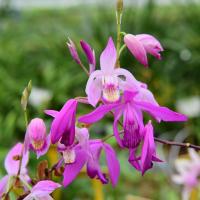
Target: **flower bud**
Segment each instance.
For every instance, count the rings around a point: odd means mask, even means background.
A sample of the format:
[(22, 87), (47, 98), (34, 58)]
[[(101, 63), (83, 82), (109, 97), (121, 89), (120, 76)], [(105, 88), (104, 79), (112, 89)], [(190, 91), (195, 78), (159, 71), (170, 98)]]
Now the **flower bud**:
[(28, 133), (31, 145), (32, 145), (33, 149), (37, 150), (41, 149), (44, 144), (46, 136), (46, 127), (42, 119), (36, 118), (34, 119), (30, 122), (30, 123), (28, 127)]
[(38, 157), (45, 154), (46, 153), (48, 149), (50, 144), (49, 140), (50, 136), (49, 138), (46, 134), (46, 128), (45, 124), (43, 120), (39, 118), (32, 119), (28, 126), (25, 138), (25, 152), (29, 150), (29, 149), (34, 151), (35, 152), (36, 152)]
[(123, 0), (117, 0), (117, 4), (116, 8), (118, 13), (121, 14), (123, 10)]
[(69, 42), (67, 44), (68, 47), (71, 55), (72, 57), (77, 63), (78, 64), (80, 65), (81, 63), (80, 59), (77, 52), (76, 47), (73, 41), (69, 38)]

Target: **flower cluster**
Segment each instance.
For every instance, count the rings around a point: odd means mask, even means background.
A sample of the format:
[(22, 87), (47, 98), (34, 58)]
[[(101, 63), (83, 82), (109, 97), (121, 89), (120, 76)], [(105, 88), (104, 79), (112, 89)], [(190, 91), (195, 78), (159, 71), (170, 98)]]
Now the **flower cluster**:
[[(104, 185), (110, 181), (114, 187), (117, 184), (120, 173), (120, 164), (115, 151), (107, 142), (108, 138), (90, 138), (89, 125), (94, 124), (103, 118), (109, 113), (113, 114), (113, 135), (121, 150), (129, 150), (129, 156), (126, 160), (137, 170), (143, 174), (152, 167), (154, 162), (163, 162), (157, 157), (154, 135), (154, 128), (150, 119), (146, 124), (143, 118), (143, 113), (146, 112), (159, 123), (162, 121), (169, 122), (175, 121), (179, 122), (188, 120), (186, 116), (159, 105), (145, 83), (138, 81), (131, 72), (126, 69), (119, 67), (119, 53), (116, 49), (112, 38), (110, 37), (106, 46), (100, 56), (100, 69), (96, 70), (96, 62), (95, 53), (88, 43), (82, 40), (80, 44), (88, 62), (89, 70), (85, 67), (80, 58), (75, 45), (71, 39), (67, 44), (72, 57), (83, 69), (89, 77), (85, 90), (87, 97), (78, 97), (68, 100), (59, 111), (53, 110), (45, 110), (45, 113), (53, 118), (49, 133), (43, 120), (38, 118), (32, 119), (28, 125), (25, 136), (24, 144), (19, 143), (12, 148), (5, 159), (5, 167), (8, 174), (0, 182), (0, 198), (5, 197), (13, 186), (17, 186), (17, 181), (21, 183), (25, 191), (24, 200), (34, 199), (52, 199), (50, 195), (53, 191), (61, 186), (51, 180), (52, 170), (63, 177), (63, 186), (68, 186), (77, 176), (85, 165), (88, 177), (99, 179)], [(133, 34), (125, 34), (124, 39), (124, 44), (139, 62), (146, 67), (148, 66), (147, 54), (152, 54), (156, 59), (161, 59), (160, 53), (163, 49), (159, 41), (152, 36), (147, 34), (131, 35)], [(60, 157), (58, 161), (51, 170), (47, 169), (45, 180), (39, 180), (33, 181), (29, 176), (26, 166), (28, 162), (28, 156), (30, 151), (36, 152), (37, 158), (46, 154), (51, 144), (55, 146)], [(94, 107), (93, 112), (77, 117), (77, 109), (80, 103), (89, 104)], [(100, 163), (101, 155), (104, 150), (108, 173), (106, 174), (102, 171)], [(25, 90), (23, 99), (25, 111), (27, 104), (26, 100), (30, 93), (29, 88)]]

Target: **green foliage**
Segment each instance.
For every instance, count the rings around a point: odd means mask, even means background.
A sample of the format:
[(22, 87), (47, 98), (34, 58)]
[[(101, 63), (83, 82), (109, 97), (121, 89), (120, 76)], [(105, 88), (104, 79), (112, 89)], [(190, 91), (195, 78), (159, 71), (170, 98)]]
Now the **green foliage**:
[[(110, 9), (91, 7), (75, 7), (65, 10), (32, 10), (20, 12), (10, 11), (0, 19), (0, 143), (1, 147), (8, 148), (18, 140), (23, 140), (25, 129), (23, 114), (20, 105), (21, 94), (27, 83), (31, 79), (34, 86), (45, 88), (53, 92), (53, 98), (47, 105), (37, 108), (29, 106), (29, 112), (30, 118), (36, 117), (42, 117), (47, 119), (43, 112), (43, 109), (50, 108), (59, 109), (68, 98), (85, 95), (84, 88), (88, 77), (81, 70), (72, 59), (66, 47), (67, 36), (77, 42), (81, 39), (88, 41), (96, 51), (97, 59), (105, 46), (107, 38), (111, 36), (116, 39), (115, 14), (114, 9)], [(200, 95), (199, 86), (199, 82), (200, 72), (199, 68), (200, 62), (199, 56), (200, 48), (200, 7), (196, 5), (157, 7), (151, 1), (143, 8), (125, 8), (122, 28), (125, 32), (134, 34), (143, 33), (148, 33), (153, 35), (159, 39), (164, 46), (163, 61), (158, 61), (150, 57), (150, 69), (144, 69), (126, 50), (122, 55), (121, 64), (133, 72), (136, 78), (149, 84), (149, 88), (153, 91), (160, 104), (173, 108), (177, 99), (184, 97), (195, 95)], [(169, 193), (168, 199), (178, 199), (177, 194), (169, 188), (166, 178), (160, 174), (154, 178), (145, 177), (141, 184), (141, 177), (132, 169), (127, 165), (127, 155), (120, 154), (122, 160), (124, 164), (122, 170), (123, 175), (117, 188), (117, 194), (110, 186), (105, 189), (109, 199), (124, 199), (123, 193), (132, 194), (142, 194), (153, 199), (166, 199), (165, 193)], [(88, 182), (84, 180), (79, 181), (68, 188), (65, 195), (70, 199), (74, 194), (67, 194), (71, 189), (76, 188), (88, 198), (92, 196), (91, 192), (88, 188)], [(163, 132), (173, 130), (175, 132), (183, 127), (183, 125), (172, 124), (168, 125), (164, 123), (156, 126), (156, 132), (159, 134)], [(191, 119), (187, 125), (191, 127), (192, 140), (199, 139), (200, 125), (199, 121), (195, 119)], [(109, 122), (105, 121), (106, 125), (102, 123), (98, 123), (98, 129), (92, 129), (93, 134), (98, 133), (99, 135), (104, 134), (105, 130), (111, 130)], [(159, 191), (155, 197), (155, 188), (151, 187), (148, 191), (148, 183), (156, 184), (156, 181), (163, 183), (158, 185)], [(79, 106), (80, 113), (86, 113), (90, 108), (85, 108), (85, 106)], [(2, 163), (6, 151), (1, 149), (0, 158)], [(126, 187), (119, 187), (126, 181)], [(154, 193), (144, 193), (153, 189)], [(81, 56), (82, 60), (86, 63), (86, 58)], [(140, 191), (134, 186), (139, 184)], [(161, 176), (160, 180), (155, 179)]]

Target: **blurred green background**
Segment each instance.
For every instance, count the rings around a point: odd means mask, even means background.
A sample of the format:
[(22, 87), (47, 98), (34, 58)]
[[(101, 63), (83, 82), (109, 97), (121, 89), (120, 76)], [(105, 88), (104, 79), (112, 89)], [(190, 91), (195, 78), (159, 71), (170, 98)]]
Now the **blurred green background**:
[[(20, 105), (21, 92), (31, 78), (34, 87), (47, 89), (53, 94), (51, 100), (39, 106), (28, 105), (30, 118), (39, 117), (46, 119), (47, 123), (50, 123), (50, 119), (44, 115), (43, 110), (48, 108), (59, 109), (69, 97), (85, 96), (85, 86), (87, 79), (86, 75), (72, 59), (66, 46), (67, 36), (75, 41), (80, 52), (79, 40), (84, 39), (95, 49), (97, 61), (110, 35), (116, 40), (115, 12), (114, 7), (94, 6), (77, 6), (60, 9), (40, 9), (16, 10), (6, 5), (0, 9), (0, 160), (2, 164), (0, 171), (4, 175), (3, 163), (4, 157), (10, 147), (19, 140), (23, 140), (25, 130), (23, 114)], [(176, 106), (178, 101), (200, 95), (200, 86), (199, 82), (200, 74), (199, 68), (200, 64), (200, 4), (190, 3), (184, 5), (176, 3), (169, 5), (161, 6), (157, 5), (151, 0), (141, 7), (131, 6), (125, 8), (122, 24), (123, 31), (134, 34), (147, 33), (151, 34), (160, 40), (165, 49), (162, 61), (158, 61), (149, 56), (150, 66), (147, 70), (135, 60), (127, 50), (122, 54), (121, 65), (129, 69), (137, 79), (147, 83), (153, 92), (160, 105), (164, 105), (177, 110)], [(119, 185), (113, 190), (110, 185), (103, 187), (105, 197), (110, 200), (115, 199), (136, 199), (129, 195), (135, 195), (157, 200), (173, 200), (180, 199), (180, 191), (170, 183), (170, 178), (157, 167), (143, 177), (127, 164), (127, 152), (117, 151), (122, 165)], [(178, 131), (186, 127), (189, 131), (189, 136), (187, 140), (196, 144), (200, 144), (200, 124), (199, 115), (190, 118), (187, 123), (171, 124), (163, 123), (155, 125), (156, 135), (160, 136), (163, 132), (170, 132), (167, 139), (173, 139)], [(94, 199), (94, 190), (90, 187), (91, 181), (87, 178), (79, 178), (63, 192), (64, 199)], [(100, 136), (111, 130), (112, 119), (98, 123), (96, 128), (91, 129), (95, 138), (94, 132)], [(79, 113), (85, 113), (92, 109), (88, 106), (79, 106)], [(80, 53), (81, 60), (87, 65), (85, 57)], [(185, 107), (189, 106), (186, 100)], [(166, 154), (170, 149), (165, 149)], [(34, 167), (34, 158), (32, 163)]]

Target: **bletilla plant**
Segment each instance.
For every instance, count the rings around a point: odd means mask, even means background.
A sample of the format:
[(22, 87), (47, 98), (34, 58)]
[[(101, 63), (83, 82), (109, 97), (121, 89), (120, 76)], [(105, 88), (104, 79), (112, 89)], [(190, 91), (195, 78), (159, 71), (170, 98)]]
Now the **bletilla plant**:
[[(189, 144), (177, 143), (159, 139), (154, 137), (154, 132), (153, 123), (150, 119), (146, 124), (143, 118), (144, 111), (152, 117), (159, 123), (162, 121), (169, 122), (183, 122), (187, 120), (186, 116), (159, 105), (145, 83), (138, 81), (131, 72), (126, 69), (120, 67), (120, 56), (126, 46), (139, 62), (145, 66), (148, 66), (147, 53), (161, 59), (160, 52), (164, 51), (159, 41), (152, 36), (147, 34), (132, 35), (121, 31), (121, 23), (123, 7), (123, 0), (117, 0), (117, 43), (116, 47), (111, 36), (100, 56), (100, 69), (96, 69), (96, 59), (94, 49), (86, 42), (82, 40), (79, 42), (88, 62), (88, 69), (84, 65), (80, 58), (74, 42), (70, 38), (67, 44), (72, 57), (81, 68), (85, 71), (88, 78), (85, 91), (87, 96), (68, 99), (59, 111), (53, 110), (45, 110), (44, 112), (53, 118), (51, 124), (50, 129), (47, 128), (44, 121), (38, 118), (32, 119), (28, 124), (27, 109), (27, 104), (31, 89), (31, 81), (24, 90), (21, 102), (24, 113), (27, 130), (25, 136), (24, 143), (18, 143), (9, 152), (5, 160), (5, 167), (8, 174), (0, 180), (0, 195), (1, 199), (8, 199), (10, 194), (18, 188), (23, 188), (23, 192), (18, 193), (18, 199), (36, 199), (40, 200), (45, 199), (52, 199), (51, 193), (62, 185), (53, 181), (55, 176), (61, 177), (63, 186), (66, 187), (75, 179), (85, 166), (87, 174), (91, 179), (99, 179), (104, 185), (110, 181), (114, 187), (118, 182), (120, 171), (120, 164), (115, 151), (111, 145), (107, 143), (109, 139), (114, 136), (119, 146), (121, 151), (129, 150), (129, 156), (127, 160), (133, 167), (144, 175), (146, 171), (152, 168), (154, 162), (162, 162), (157, 155), (155, 141), (168, 144), (194, 148), (199, 149), (200, 147)], [(34, 152), (38, 158), (46, 154), (53, 144), (60, 159), (50, 168), (46, 161), (39, 163), (38, 172), (39, 176), (33, 178), (29, 176), (27, 168), (29, 152)], [(103, 138), (91, 138), (89, 129), (90, 125), (95, 126), (96, 122), (106, 117), (109, 113), (113, 115), (113, 133)], [(78, 104), (91, 105), (93, 111), (82, 116), (77, 115)], [(102, 152), (104, 152), (108, 173), (104, 173), (100, 163)]]

